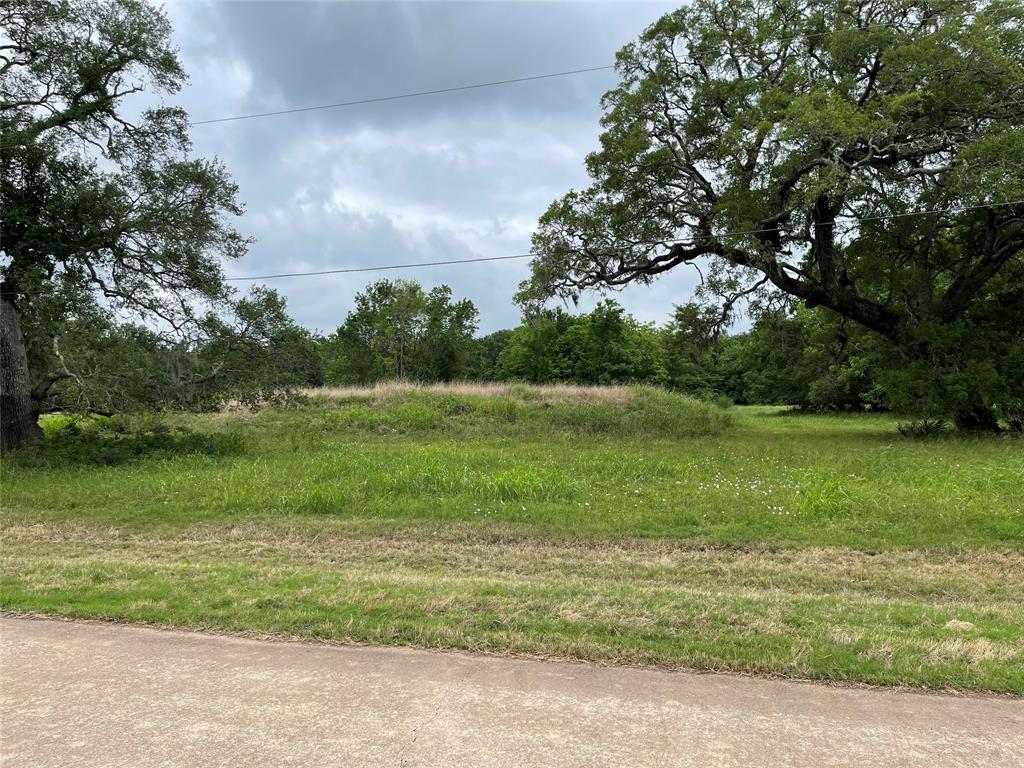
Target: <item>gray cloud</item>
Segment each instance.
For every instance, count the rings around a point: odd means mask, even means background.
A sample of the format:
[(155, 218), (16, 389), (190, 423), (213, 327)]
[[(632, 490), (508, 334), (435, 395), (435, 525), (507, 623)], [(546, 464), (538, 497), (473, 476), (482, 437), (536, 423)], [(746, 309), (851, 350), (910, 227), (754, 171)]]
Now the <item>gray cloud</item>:
[[(221, 156), (238, 182), (248, 210), (239, 227), (257, 240), (246, 258), (229, 268), (233, 276), (525, 253), (537, 218), (554, 198), (587, 182), (582, 158), (597, 145), (600, 95), (615, 83), (614, 73), (607, 71), (430, 97), (193, 127), (196, 153)], [(612, 63), (615, 51), (672, 6), (652, 3), (459, 3), (221, 2), (171, 4), (168, 8), (191, 84), (175, 98), (198, 120), (445, 87)], [(305, 325), (329, 331), (342, 322), (356, 292), (373, 280), (401, 275), (432, 286), (443, 282), (478, 304), (483, 332), (516, 324), (519, 312), (510, 300), (518, 282), (528, 276), (527, 260), (312, 278), (291, 278), (268, 282), (288, 297), (291, 311)], [(697, 274), (686, 270), (665, 277), (653, 286), (632, 288), (617, 296), (639, 319), (664, 321), (673, 305), (690, 297)]]

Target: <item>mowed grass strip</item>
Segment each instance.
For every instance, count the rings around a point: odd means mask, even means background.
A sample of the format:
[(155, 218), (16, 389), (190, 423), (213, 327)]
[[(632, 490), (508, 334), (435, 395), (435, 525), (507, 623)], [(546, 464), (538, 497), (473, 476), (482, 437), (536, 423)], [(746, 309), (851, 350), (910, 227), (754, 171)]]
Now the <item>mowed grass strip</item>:
[(550, 656), (606, 662), (750, 672), (829, 680), (1024, 693), (1023, 557), (1013, 553), (970, 553), (954, 558), (898, 551), (874, 556), (842, 550), (817, 549), (753, 552), (674, 548), (655, 542), (577, 547), (508, 538), (500, 542), (416, 536), (354, 538), (284, 539), (273, 529), (234, 530), (224, 541), (195, 535), (168, 541), (38, 527), (9, 530), (0, 571), (5, 609), (347, 642), (399, 644)]
[(154, 444), (148, 458), (130, 460), (91, 443), (82, 462), (50, 461), (46, 450), (5, 463), (3, 482), (3, 559), (0, 604), (5, 610), (124, 620), (353, 642), (398, 643), (863, 682), (1024, 693), (1024, 449), (1014, 438), (908, 442), (887, 416), (817, 416), (780, 413), (779, 409), (718, 409), (658, 390), (619, 388), (600, 394), (568, 388), (441, 391), (395, 388), (319, 393), (301, 410), (209, 415), (182, 420), (201, 436)]

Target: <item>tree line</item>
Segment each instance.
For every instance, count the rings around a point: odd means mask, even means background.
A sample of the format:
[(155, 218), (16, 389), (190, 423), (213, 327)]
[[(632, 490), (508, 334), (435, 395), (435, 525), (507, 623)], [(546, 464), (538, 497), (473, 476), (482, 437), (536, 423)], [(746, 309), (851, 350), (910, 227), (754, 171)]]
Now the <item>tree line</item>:
[[(469, 299), (457, 299), (447, 284), (426, 291), (416, 280), (378, 280), (356, 295), (354, 308), (332, 333), (310, 332), (289, 317), (284, 300), (273, 290), (259, 287), (239, 302), (234, 325), (213, 317), (206, 319), (206, 335), (190, 344), (169, 344), (147, 327), (120, 323), (93, 313), (75, 320), (52, 345), (30, 345), (35, 370), (46, 372), (35, 385), (44, 396), (37, 406), (42, 410), (86, 409), (101, 413), (142, 408), (202, 409), (220, 407), (227, 399), (258, 403), (299, 387), (368, 385), (394, 379), (425, 383), (462, 380), (597, 385), (648, 383), (724, 404), (783, 404), (810, 410), (893, 410), (925, 419), (947, 416), (946, 404), (922, 394), (917, 372), (892, 366), (892, 349), (861, 327), (828, 310), (783, 303), (760, 309), (746, 332), (724, 333), (721, 315), (693, 302), (676, 306), (664, 324), (639, 322), (611, 297), (600, 302), (589, 312), (572, 314), (559, 307), (525, 312), (518, 327), (478, 335), (478, 311)], [(1010, 429), (1024, 429), (1024, 415), (1010, 398), (999, 405), (999, 416)], [(1011, 383), (1024, 375), (1024, 355), (1005, 359), (996, 373)]]
[[(751, 307), (754, 319), (747, 332), (723, 333), (724, 317), (718, 310), (692, 302), (677, 306), (664, 324), (641, 323), (613, 299), (601, 300), (590, 313), (572, 314), (559, 307), (527, 308), (518, 327), (477, 336), (478, 314), (470, 300), (454, 301), (448, 285), (425, 292), (417, 282), (382, 280), (357, 296), (355, 309), (335, 332), (317, 341), (323, 383), (338, 385), (367, 384), (396, 377), (427, 383), (462, 379), (540, 383), (609, 384), (648, 383), (707, 398), (746, 404), (784, 404), (812, 410), (891, 410), (924, 418), (948, 418), (953, 400), (936, 380), (946, 372), (924, 370), (900, 363), (892, 346), (858, 324), (826, 308), (785, 301)], [(1024, 416), (1019, 390), (1024, 377), (1024, 339), (1009, 340), (1016, 353), (991, 359), (987, 379), (999, 419), (1012, 428), (1021, 429)]]

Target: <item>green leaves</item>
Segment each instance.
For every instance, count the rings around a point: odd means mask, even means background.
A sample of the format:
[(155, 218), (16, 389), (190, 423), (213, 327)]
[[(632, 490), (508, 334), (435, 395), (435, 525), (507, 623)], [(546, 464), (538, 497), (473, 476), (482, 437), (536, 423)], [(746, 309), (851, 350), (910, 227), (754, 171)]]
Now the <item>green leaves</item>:
[[(657, 21), (617, 56), (621, 85), (605, 94), (601, 149), (586, 159), (594, 184), (554, 203), (537, 225), (532, 279), (519, 298), (536, 304), (547, 297), (577, 298), (582, 290), (649, 281), (661, 272), (703, 257), (711, 263), (705, 298), (726, 300), (762, 279), (810, 307), (823, 307), (884, 337), (903, 358), (956, 375), (970, 357), (963, 340), (984, 338), (991, 355), (1006, 355), (999, 339), (1019, 335), (1023, 294), (1012, 286), (1024, 270), (1024, 174), (1024, 6), (1017, 0), (979, 4), (950, 0), (924, 7), (910, 0), (889, 0), (866, 7), (836, 0), (819, 4), (798, 0), (700, 0)], [(938, 336), (917, 333), (917, 326), (931, 323), (948, 327)], [(980, 386), (964, 399), (987, 401)], [(991, 302), (1008, 310), (998, 314), (984, 307)], [(955, 411), (955, 399), (941, 398)]]
[[(190, 157), (187, 113), (171, 105), (149, 108), (136, 117), (132, 96), (144, 91), (161, 96), (175, 93), (186, 79), (170, 39), (171, 27), (162, 10), (140, 0), (88, 0), (48, 2), (13, 0), (0, 8), (0, 35), (5, 41), (0, 83), (0, 129), (4, 139), (0, 165), (0, 206), (4, 221), (2, 249), (6, 257), (0, 276), (5, 300), (16, 306), (15, 318), (27, 329), (36, 410), (53, 406), (106, 409), (167, 399), (160, 382), (171, 381), (182, 388), (170, 400), (207, 404), (206, 394), (196, 394), (196, 376), (205, 382), (209, 373), (196, 358), (196, 344), (208, 341), (209, 317), (231, 314), (231, 291), (224, 281), (222, 262), (242, 256), (250, 242), (234, 229), (232, 220), (242, 212), (237, 189), (221, 162)], [(96, 297), (102, 295), (104, 306), (174, 336), (185, 351), (156, 336), (149, 345), (98, 309)], [(173, 360), (186, 360), (172, 376), (161, 372)], [(61, 339), (69, 351), (63, 360), (54, 350)]]
[(652, 326), (639, 323), (614, 300), (607, 299), (599, 303), (589, 314), (572, 316), (559, 309), (546, 311), (525, 318), (523, 324), (513, 331), (498, 359), (499, 378), (535, 382), (559, 381), (580, 384), (660, 383), (665, 381), (665, 366), (658, 332)]
[(356, 296), (356, 307), (325, 344), (329, 382), (334, 383), (367, 383), (394, 378), (427, 381), (447, 381), (465, 377), (471, 362), (473, 336), (477, 327), (478, 312), (470, 300), (453, 301), (451, 289), (446, 285), (439, 286), (426, 293), (416, 281), (396, 280), (380, 280)]

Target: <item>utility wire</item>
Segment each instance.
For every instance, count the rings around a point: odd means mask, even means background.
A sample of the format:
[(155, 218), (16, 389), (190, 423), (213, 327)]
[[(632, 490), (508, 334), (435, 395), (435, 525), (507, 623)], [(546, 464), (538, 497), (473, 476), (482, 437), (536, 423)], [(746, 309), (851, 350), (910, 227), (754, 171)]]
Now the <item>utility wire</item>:
[[(465, 91), (512, 84), (542, 80), (613, 69), (615, 65), (609, 65), (577, 69), (487, 82), (468, 84), (436, 89), (317, 105), (257, 113), (230, 116), (188, 122), (189, 127), (306, 112), (308, 112), (407, 99)], [(26, 142), (13, 142), (0, 145), (0, 149), (23, 146)]]
[[(195, 126), (322, 110), (457, 92), (470, 90), (574, 75), (598, 71), (614, 69), (615, 65), (614, 64), (515, 78), (400, 94), (303, 107), (209, 119), (190, 122), (189, 126)], [(797, 40), (816, 38), (847, 31), (863, 31), (884, 28), (903, 31), (896, 25), (900, 22), (893, 21), (794, 34), (772, 39), (776, 43), (785, 43)], [(920, 24), (933, 21), (948, 20), (957, 16), (934, 15), (920, 20)], [(962, 18), (968, 17), (968, 13), (958, 15)]]
[(377, 97), (297, 108), (203, 120), (190, 122), (189, 126), (195, 126), (313, 111), (330, 109), (374, 103), (450, 93), (518, 83), (534, 81), (591, 72), (614, 69), (614, 64), (595, 67), (585, 68), (545, 74), (472, 84), (386, 96)]
[[(250, 276), (226, 277), (227, 281), (252, 281), (284, 278), (372, 272), (434, 266), (442, 266), (534, 258), (540, 254), (532, 252), (521, 254), (387, 265), (368, 267), (359, 267)], [(850, 216), (838, 216), (827, 222), (817, 222), (814, 226), (825, 226), (838, 223), (848, 222), (850, 226), (858, 223), (933, 214), (948, 213), (1024, 204), (1023, 200), (1018, 200), (966, 206), (960, 206), (862, 217)], [(695, 243), (709, 240), (778, 232), (780, 228), (775, 227), (723, 233), (716, 235), (708, 235), (679, 238), (662, 239), (656, 241), (623, 243), (618, 246), (607, 246), (605, 250), (612, 251), (622, 247), (650, 245), (650, 246), (683, 243)]]
[[(520, 254), (386, 265), (367, 267), (359, 267), (247, 276), (226, 277), (225, 281), (250, 281), (371, 272), (434, 266), (442, 266), (513, 260), (538, 257), (536, 252)], [(816, 222), (816, 227), (845, 222), (852, 226), (858, 223), (924, 215), (947, 213), (1017, 205), (1024, 205), (1024, 199), (1019, 200), (914, 211), (862, 217), (850, 216), (838, 216), (827, 222)], [(655, 241), (622, 243), (617, 246), (607, 246), (604, 250), (613, 251), (617, 248), (646, 245), (654, 246), (681, 243), (695, 243), (711, 239), (722, 239), (750, 235), (774, 233), (780, 230), (776, 227), (729, 232), (713, 235), (663, 239)], [(26, 292), (14, 292), (20, 295), (31, 295)]]
[[(606, 65), (596, 67), (584, 68), (502, 80), (456, 86), (451, 87), (369, 98), (258, 113), (231, 116), (188, 122), (190, 127), (307, 112), (370, 104), (465, 91), (512, 84), (562, 77), (579, 74), (614, 69), (616, 65)], [(24, 146), (26, 142), (13, 142), (0, 145), (0, 149)]]
[(241, 276), (224, 278), (233, 281), (275, 279), (280, 278), (314, 276), (377, 271), (410, 268), (496, 261), (528, 258), (536, 255), (531, 253), (504, 256), (482, 257), (463, 259), (400, 264), (369, 267), (343, 268), (308, 272), (299, 272), (254, 276)]
[[(325, 104), (193, 121), (189, 122), (190, 127), (307, 112), (430, 96), (568, 76), (592, 72), (616, 69), (614, 64), (576, 69), (557, 72), (435, 89), (385, 96), (375, 97)], [(801, 33), (775, 38), (772, 42), (783, 43), (795, 40), (815, 38), (847, 31), (865, 31), (875, 29), (887, 29), (900, 30), (895, 21), (878, 23)], [(920, 20), (920, 25), (930, 21), (949, 20), (956, 17), (936, 15)], [(8, 144), (0, 144), (0, 149), (22, 146), (25, 142), (13, 142)], [(965, 12), (958, 17), (965, 18), (971, 14)], [(1017, 101), (1010, 101), (1011, 104), (1021, 103)]]

